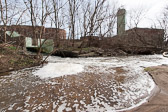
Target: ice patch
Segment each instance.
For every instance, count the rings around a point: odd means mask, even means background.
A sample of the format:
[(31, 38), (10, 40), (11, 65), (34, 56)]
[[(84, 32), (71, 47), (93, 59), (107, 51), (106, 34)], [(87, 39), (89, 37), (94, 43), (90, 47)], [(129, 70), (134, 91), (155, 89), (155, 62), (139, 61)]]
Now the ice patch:
[(48, 63), (48, 64), (38, 70), (34, 72), (34, 75), (39, 76), (41, 78), (53, 78), (62, 76), (66, 75), (70, 75), (79, 73), (83, 71), (84, 69), (83, 65), (79, 64), (67, 63)]

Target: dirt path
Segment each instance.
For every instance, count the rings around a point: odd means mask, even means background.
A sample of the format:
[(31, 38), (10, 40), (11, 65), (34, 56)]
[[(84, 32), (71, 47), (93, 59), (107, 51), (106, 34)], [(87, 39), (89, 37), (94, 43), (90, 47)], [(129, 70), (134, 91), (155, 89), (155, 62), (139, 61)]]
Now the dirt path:
[(168, 112), (168, 66), (156, 66), (158, 67), (153, 67), (149, 68), (149, 72), (153, 78), (157, 85), (159, 90), (157, 92), (152, 98), (150, 98), (148, 103), (144, 104), (137, 108), (130, 111), (128, 112)]

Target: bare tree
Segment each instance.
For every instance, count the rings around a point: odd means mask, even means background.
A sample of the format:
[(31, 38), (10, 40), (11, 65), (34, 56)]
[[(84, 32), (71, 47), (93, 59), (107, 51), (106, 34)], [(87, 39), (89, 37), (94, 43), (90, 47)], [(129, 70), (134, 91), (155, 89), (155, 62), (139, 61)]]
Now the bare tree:
[(75, 34), (75, 32), (76, 28), (75, 30), (76, 22), (76, 18), (78, 14), (78, 10), (81, 4), (81, 1), (83, 0), (68, 0), (68, 4), (69, 8), (68, 6), (69, 10), (69, 25), (70, 33), (69, 31), (71, 39), (73, 40), (72, 45), (73, 46), (74, 46)]
[(57, 0), (53, 0), (51, 1), (52, 5), (51, 3), (52, 8), (52, 12), (54, 12), (50, 15), (51, 23), (54, 23), (55, 27), (55, 36), (56, 36), (54, 40), (54, 42), (57, 42), (55, 43), (58, 48), (60, 44), (60, 39), (62, 38), (60, 34), (59, 29), (65, 25), (65, 15), (64, 11), (65, 7), (68, 2), (69, 1)]
[(39, 48), (39, 50), (37, 54), (37, 57), (40, 57), (40, 53), (42, 49), (42, 45), (44, 44), (47, 39), (47, 37), (42, 43), (42, 38), (44, 38), (43, 36), (45, 32), (44, 33), (45, 27), (45, 25), (47, 21), (47, 19), (52, 12), (50, 7), (49, 7), (51, 0), (38, 0), (32, 1), (34, 0), (28, 0), (27, 2), (24, 0), (23, 0), (24, 2), (24, 3), (29, 11), (31, 23), (32, 29), (32, 34), (33, 34), (32, 36), (34, 41), (33, 42), (34, 45), (38, 46), (38, 39), (40, 43)]
[(13, 3), (10, 1), (4, 0), (0, 0), (0, 11), (1, 15), (0, 16), (1, 16), (1, 20), (0, 22), (3, 26), (1, 30), (3, 30), (3, 34), (2, 38), (6, 44), (7, 40), (6, 30), (7, 32), (7, 30), (11, 30), (10, 27), (10, 25), (17, 25), (22, 23), (20, 21), (27, 9), (22, 8), (18, 7), (18, 5), (16, 1)]
[(111, 5), (105, 0), (96, 0), (92, 1), (85, 1), (83, 6), (82, 4), (82, 21), (83, 31), (83, 35), (84, 37), (87, 36), (99, 35), (103, 37), (104, 36), (108, 34), (110, 32), (112, 32), (114, 26), (116, 21), (116, 12), (117, 6), (116, 8), (115, 4)]
[(46, 22), (47, 17), (51, 14), (51, 9), (49, 8), (49, 4), (50, 0), (42, 0), (41, 3), (41, 8), (42, 6), (41, 13), (41, 17), (40, 15), (39, 19), (41, 23), (40, 36), (39, 34), (40, 45), (38, 53), (38, 56), (40, 56), (40, 53), (42, 49), (42, 45), (44, 44), (47, 39), (47, 37), (43, 42), (41, 41), (45, 32), (44, 33), (45, 27), (46, 26), (44, 26)]
[(134, 27), (137, 28), (139, 24), (145, 17), (147, 10), (143, 8), (138, 8), (136, 9), (132, 9), (128, 14), (128, 20), (127, 25), (129, 29), (134, 28)]
[(168, 6), (167, 6), (164, 11), (163, 14), (162, 18), (160, 19), (158, 19), (159, 25), (163, 30), (164, 28), (164, 33), (165, 31), (164, 36), (164, 40), (166, 43), (165, 44), (167, 47), (168, 43)]
[(3, 30), (4, 32), (4, 41), (6, 44), (7, 40), (6, 34), (8, 19), (8, 7), (7, 0), (5, 0), (4, 4), (2, 1), (3, 0), (0, 0), (0, 5), (1, 19), (4, 26)]
[(38, 9), (38, 4), (37, 6), (38, 2), (37, 4), (38, 0), (35, 0), (33, 3), (33, 0), (26, 0), (28, 1), (23, 0), (30, 14), (31, 19), (29, 20), (31, 20), (32, 32), (33, 36), (32, 34), (33, 40), (33, 45), (37, 45), (36, 29), (37, 21), (37, 13), (36, 13)]
[(111, 37), (114, 35), (114, 30), (116, 22), (117, 12), (118, 7), (117, 7), (116, 3), (112, 3), (114, 4), (112, 5), (108, 3), (107, 4), (104, 8), (104, 10), (106, 10), (104, 14), (103, 22), (101, 26), (100, 24), (100, 28), (99, 33), (101, 37), (106, 37), (104, 36)]

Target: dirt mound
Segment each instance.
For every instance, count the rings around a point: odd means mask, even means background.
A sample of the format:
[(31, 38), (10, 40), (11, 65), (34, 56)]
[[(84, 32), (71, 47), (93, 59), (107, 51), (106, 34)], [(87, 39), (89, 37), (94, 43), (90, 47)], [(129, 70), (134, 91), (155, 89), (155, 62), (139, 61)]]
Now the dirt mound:
[(33, 66), (38, 65), (40, 60), (35, 58), (35, 56), (28, 55), (22, 50), (18, 49), (14, 46), (10, 45), (2, 45), (1, 43), (0, 48), (0, 73), (4, 73), (4, 72), (16, 70), (25, 68)]

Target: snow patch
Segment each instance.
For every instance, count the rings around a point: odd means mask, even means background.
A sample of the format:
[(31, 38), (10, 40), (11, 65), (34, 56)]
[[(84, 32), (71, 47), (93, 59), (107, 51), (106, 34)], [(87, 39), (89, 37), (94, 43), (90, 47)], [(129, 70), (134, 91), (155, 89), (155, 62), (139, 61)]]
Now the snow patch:
[(38, 76), (43, 79), (44, 78), (53, 78), (62, 76), (66, 75), (70, 75), (79, 73), (83, 71), (84, 70), (83, 67), (84, 69), (83, 65), (79, 64), (67, 63), (48, 63), (48, 64), (38, 70), (34, 72), (34, 75)]
[(57, 111), (59, 112), (63, 112), (64, 109), (65, 111), (66, 107), (67, 104), (63, 103), (65, 104), (60, 105)]

